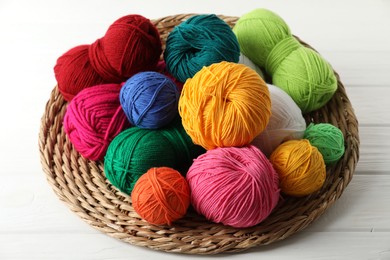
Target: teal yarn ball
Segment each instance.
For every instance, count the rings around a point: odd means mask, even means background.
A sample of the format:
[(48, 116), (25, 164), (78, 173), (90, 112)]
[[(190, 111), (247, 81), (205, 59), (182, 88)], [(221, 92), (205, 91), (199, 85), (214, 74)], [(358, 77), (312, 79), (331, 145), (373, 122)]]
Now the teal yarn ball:
[(319, 109), (330, 100), (337, 89), (337, 79), (330, 64), (319, 54), (311, 49), (304, 46), (296, 39), (292, 35), (288, 26), (282, 18), (271, 11), (264, 9), (256, 9), (242, 16), (237, 22), (233, 29), (236, 35), (243, 53), (257, 65), (265, 69), (268, 74), (272, 77), (272, 84), (279, 87), (289, 94), (302, 111), (303, 113), (307, 113)]
[(322, 155), (326, 164), (329, 165), (335, 164), (343, 155), (345, 150), (344, 141), (344, 137), (342, 131), (334, 125), (327, 123), (323, 123), (315, 124), (311, 123), (305, 131), (303, 138), (309, 140), (310, 143), (317, 148)]
[(177, 79), (184, 83), (188, 78), (192, 78), (195, 74), (205, 66), (224, 61), (233, 62), (237, 63), (240, 55), (240, 47), (236, 37), (229, 25), (224, 21), (214, 14), (208, 15), (196, 15), (183, 22), (174, 28), (167, 37), (166, 46), (164, 57), (168, 71)]
[(166, 128), (154, 130), (135, 127), (130, 128), (122, 132), (113, 139), (109, 146), (105, 157), (104, 166), (105, 177), (116, 187), (121, 191), (130, 195), (137, 180), (152, 167), (170, 167), (175, 169), (182, 173), (186, 172), (192, 163), (192, 160), (205, 151), (202, 148), (194, 144), (183, 128), (179, 119), (177, 119)]

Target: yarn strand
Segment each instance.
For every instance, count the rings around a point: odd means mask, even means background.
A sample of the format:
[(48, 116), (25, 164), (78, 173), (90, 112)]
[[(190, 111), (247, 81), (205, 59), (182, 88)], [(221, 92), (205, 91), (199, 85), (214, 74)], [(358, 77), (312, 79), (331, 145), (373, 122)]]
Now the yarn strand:
[(140, 216), (150, 223), (158, 225), (166, 224), (171, 225), (175, 221), (183, 217), (188, 209), (190, 202), (190, 192), (188, 184), (185, 179), (174, 169), (166, 167), (153, 167), (140, 177), (135, 186), (131, 195), (134, 209)]
[(217, 147), (242, 146), (249, 144), (261, 131), (263, 131), (268, 123), (271, 111), (271, 104), (269, 91), (265, 83), (257, 73), (244, 65), (227, 62), (221, 62), (204, 68), (196, 74), (193, 78), (186, 81), (181, 94), (179, 102), (179, 113), (182, 118), (183, 125), (188, 135), (192, 138), (193, 142), (202, 146), (206, 149), (212, 149)]
[(336, 77), (330, 64), (321, 56), (315, 51), (300, 44), (293, 36), (288, 26), (282, 18), (271, 11), (264, 9), (256, 9), (240, 17), (233, 29), (236, 35), (242, 51), (245, 55), (259, 66), (265, 68), (272, 78), (272, 84), (281, 88), (292, 97), (304, 114), (318, 109), (324, 105), (330, 100), (337, 89), (337, 82)]

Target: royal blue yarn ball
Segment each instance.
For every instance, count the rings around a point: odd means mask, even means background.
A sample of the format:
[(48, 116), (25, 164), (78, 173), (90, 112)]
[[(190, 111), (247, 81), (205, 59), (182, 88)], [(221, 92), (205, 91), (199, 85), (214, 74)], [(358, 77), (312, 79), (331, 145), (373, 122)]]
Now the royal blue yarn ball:
[(164, 75), (156, 72), (149, 71), (145, 72), (140, 72), (128, 79), (122, 87), (120, 93), (120, 103), (128, 119), (132, 125), (147, 129), (158, 129), (170, 123), (178, 114), (178, 101), (180, 95), (175, 83), (170, 79)]
[(240, 49), (238, 41), (230, 26), (224, 21), (214, 14), (208, 15), (196, 15), (183, 22), (174, 28), (169, 34), (167, 38), (166, 47), (164, 54), (164, 59), (166, 63), (167, 69), (175, 78), (184, 83), (188, 78), (192, 78), (199, 70), (206, 66), (224, 61), (233, 62), (237, 63), (239, 61)]

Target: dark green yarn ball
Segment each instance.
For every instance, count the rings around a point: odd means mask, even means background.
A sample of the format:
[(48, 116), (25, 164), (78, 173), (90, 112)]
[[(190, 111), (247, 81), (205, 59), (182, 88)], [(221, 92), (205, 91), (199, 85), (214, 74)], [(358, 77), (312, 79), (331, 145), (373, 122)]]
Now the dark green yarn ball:
[(315, 124), (311, 123), (305, 131), (303, 138), (308, 139), (310, 143), (318, 149), (322, 155), (326, 164), (329, 165), (336, 163), (343, 155), (345, 150), (344, 143), (344, 137), (342, 131), (334, 125), (327, 123), (323, 123)]
[(162, 129), (153, 130), (134, 127), (127, 129), (116, 136), (109, 146), (105, 158), (104, 165), (104, 169), (106, 177), (113, 185), (126, 194), (130, 194), (135, 184), (139, 177), (152, 167), (159, 167), (164, 166), (173, 168), (184, 174), (192, 163), (192, 160), (205, 151), (201, 148), (194, 144), (183, 128), (180, 120), (176, 120), (169, 126)]

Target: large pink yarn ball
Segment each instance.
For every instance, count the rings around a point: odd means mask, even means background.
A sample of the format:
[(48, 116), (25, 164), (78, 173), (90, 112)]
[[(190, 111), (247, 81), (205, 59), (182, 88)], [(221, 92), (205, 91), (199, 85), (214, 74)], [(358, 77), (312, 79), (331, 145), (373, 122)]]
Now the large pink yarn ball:
[(209, 150), (195, 159), (186, 176), (191, 190), (191, 201), (193, 206), (198, 213), (203, 215), (210, 221), (238, 228), (250, 227), (258, 224), (268, 217), (278, 202), (280, 193), (278, 176), (268, 159), (259, 149), (251, 145), (246, 147), (228, 147)]

